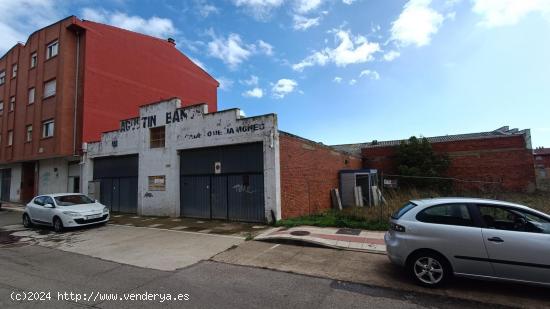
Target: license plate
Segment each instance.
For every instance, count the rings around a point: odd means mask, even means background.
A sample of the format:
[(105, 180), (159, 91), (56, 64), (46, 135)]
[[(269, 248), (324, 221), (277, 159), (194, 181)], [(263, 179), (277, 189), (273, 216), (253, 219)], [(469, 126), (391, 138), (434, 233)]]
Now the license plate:
[(93, 214), (95, 215), (90, 215), (86, 216), (86, 219), (90, 220), (91, 219), (95, 219), (101, 217), (101, 214)]

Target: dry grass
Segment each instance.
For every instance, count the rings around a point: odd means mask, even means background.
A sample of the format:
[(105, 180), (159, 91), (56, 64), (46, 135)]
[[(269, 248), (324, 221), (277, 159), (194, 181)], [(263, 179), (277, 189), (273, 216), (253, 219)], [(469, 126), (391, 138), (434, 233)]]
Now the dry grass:
[[(434, 191), (421, 191), (413, 189), (412, 190), (390, 191), (385, 192), (386, 203), (378, 207), (361, 207), (347, 208), (341, 211), (333, 210), (318, 214), (279, 221), (277, 225), (290, 227), (300, 225), (331, 226), (368, 229), (373, 230), (385, 230), (388, 226), (388, 218), (397, 210), (410, 200), (428, 198), (441, 197), (442, 195)], [(524, 193), (470, 193), (453, 194), (454, 197), (469, 197), (488, 198), (517, 203), (542, 211), (546, 213), (550, 213), (550, 192), (538, 192), (530, 194)]]

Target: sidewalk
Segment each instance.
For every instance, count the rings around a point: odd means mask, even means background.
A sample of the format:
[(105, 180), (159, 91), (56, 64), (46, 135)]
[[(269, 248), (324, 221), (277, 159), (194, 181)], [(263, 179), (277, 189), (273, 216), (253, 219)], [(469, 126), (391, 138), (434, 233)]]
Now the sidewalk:
[(26, 205), (22, 204), (7, 202), (1, 202), (2, 205), (1, 205), (0, 209), (5, 210), (10, 210), (23, 212), (25, 208), (25, 206)]
[(384, 232), (376, 231), (370, 231), (357, 229), (324, 227), (302, 226), (291, 228), (280, 227), (271, 229), (255, 237), (255, 240), (266, 241), (286, 240), (299, 241), (315, 244), (332, 248), (382, 254), (386, 254), (386, 249), (384, 241)]

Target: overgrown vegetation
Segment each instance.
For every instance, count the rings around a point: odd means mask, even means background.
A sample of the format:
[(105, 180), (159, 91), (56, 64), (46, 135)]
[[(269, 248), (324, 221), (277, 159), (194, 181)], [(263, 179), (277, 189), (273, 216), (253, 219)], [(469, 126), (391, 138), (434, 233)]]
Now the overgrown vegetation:
[[(323, 213), (277, 221), (276, 226), (293, 227), (303, 225), (326, 227), (340, 227), (357, 228), (371, 230), (387, 230), (390, 215), (401, 207), (410, 200), (446, 196), (451, 195), (441, 193), (437, 191), (409, 189), (408, 190), (390, 191), (385, 192), (386, 204), (374, 207), (363, 207), (347, 208), (341, 211), (335, 210), (330, 210)], [(474, 197), (496, 199), (521, 204), (550, 214), (550, 192), (538, 192), (530, 194), (524, 193), (495, 193), (489, 194), (470, 192), (469, 193), (455, 194), (451, 196), (463, 197)]]
[(397, 149), (396, 155), (397, 171), (403, 178), (400, 179), (400, 187), (424, 189), (427, 188), (436, 188), (440, 191), (444, 191), (448, 192), (452, 187), (452, 181), (443, 181), (436, 177), (443, 177), (446, 173), (450, 165), (450, 159), (447, 154), (438, 154), (434, 153), (432, 146), (426, 138), (419, 139), (413, 136), (407, 141), (402, 142)]

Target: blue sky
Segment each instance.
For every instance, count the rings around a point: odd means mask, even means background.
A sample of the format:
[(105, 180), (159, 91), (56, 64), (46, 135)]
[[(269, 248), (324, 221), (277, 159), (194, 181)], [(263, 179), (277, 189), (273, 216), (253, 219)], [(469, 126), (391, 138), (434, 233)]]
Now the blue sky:
[(237, 0), (141, 1), (119, 0), (106, 1), (0, 0), (0, 54), (37, 29), (71, 14), (163, 38), (176, 38), (177, 47), (222, 83), (218, 93), (219, 109), (239, 107), (249, 116), (274, 112), (278, 114), (280, 129), (328, 144), (333, 144), (407, 138), (412, 135), (432, 136), (493, 130), (505, 125), (532, 130), (533, 146), (550, 146), (550, 0)]

